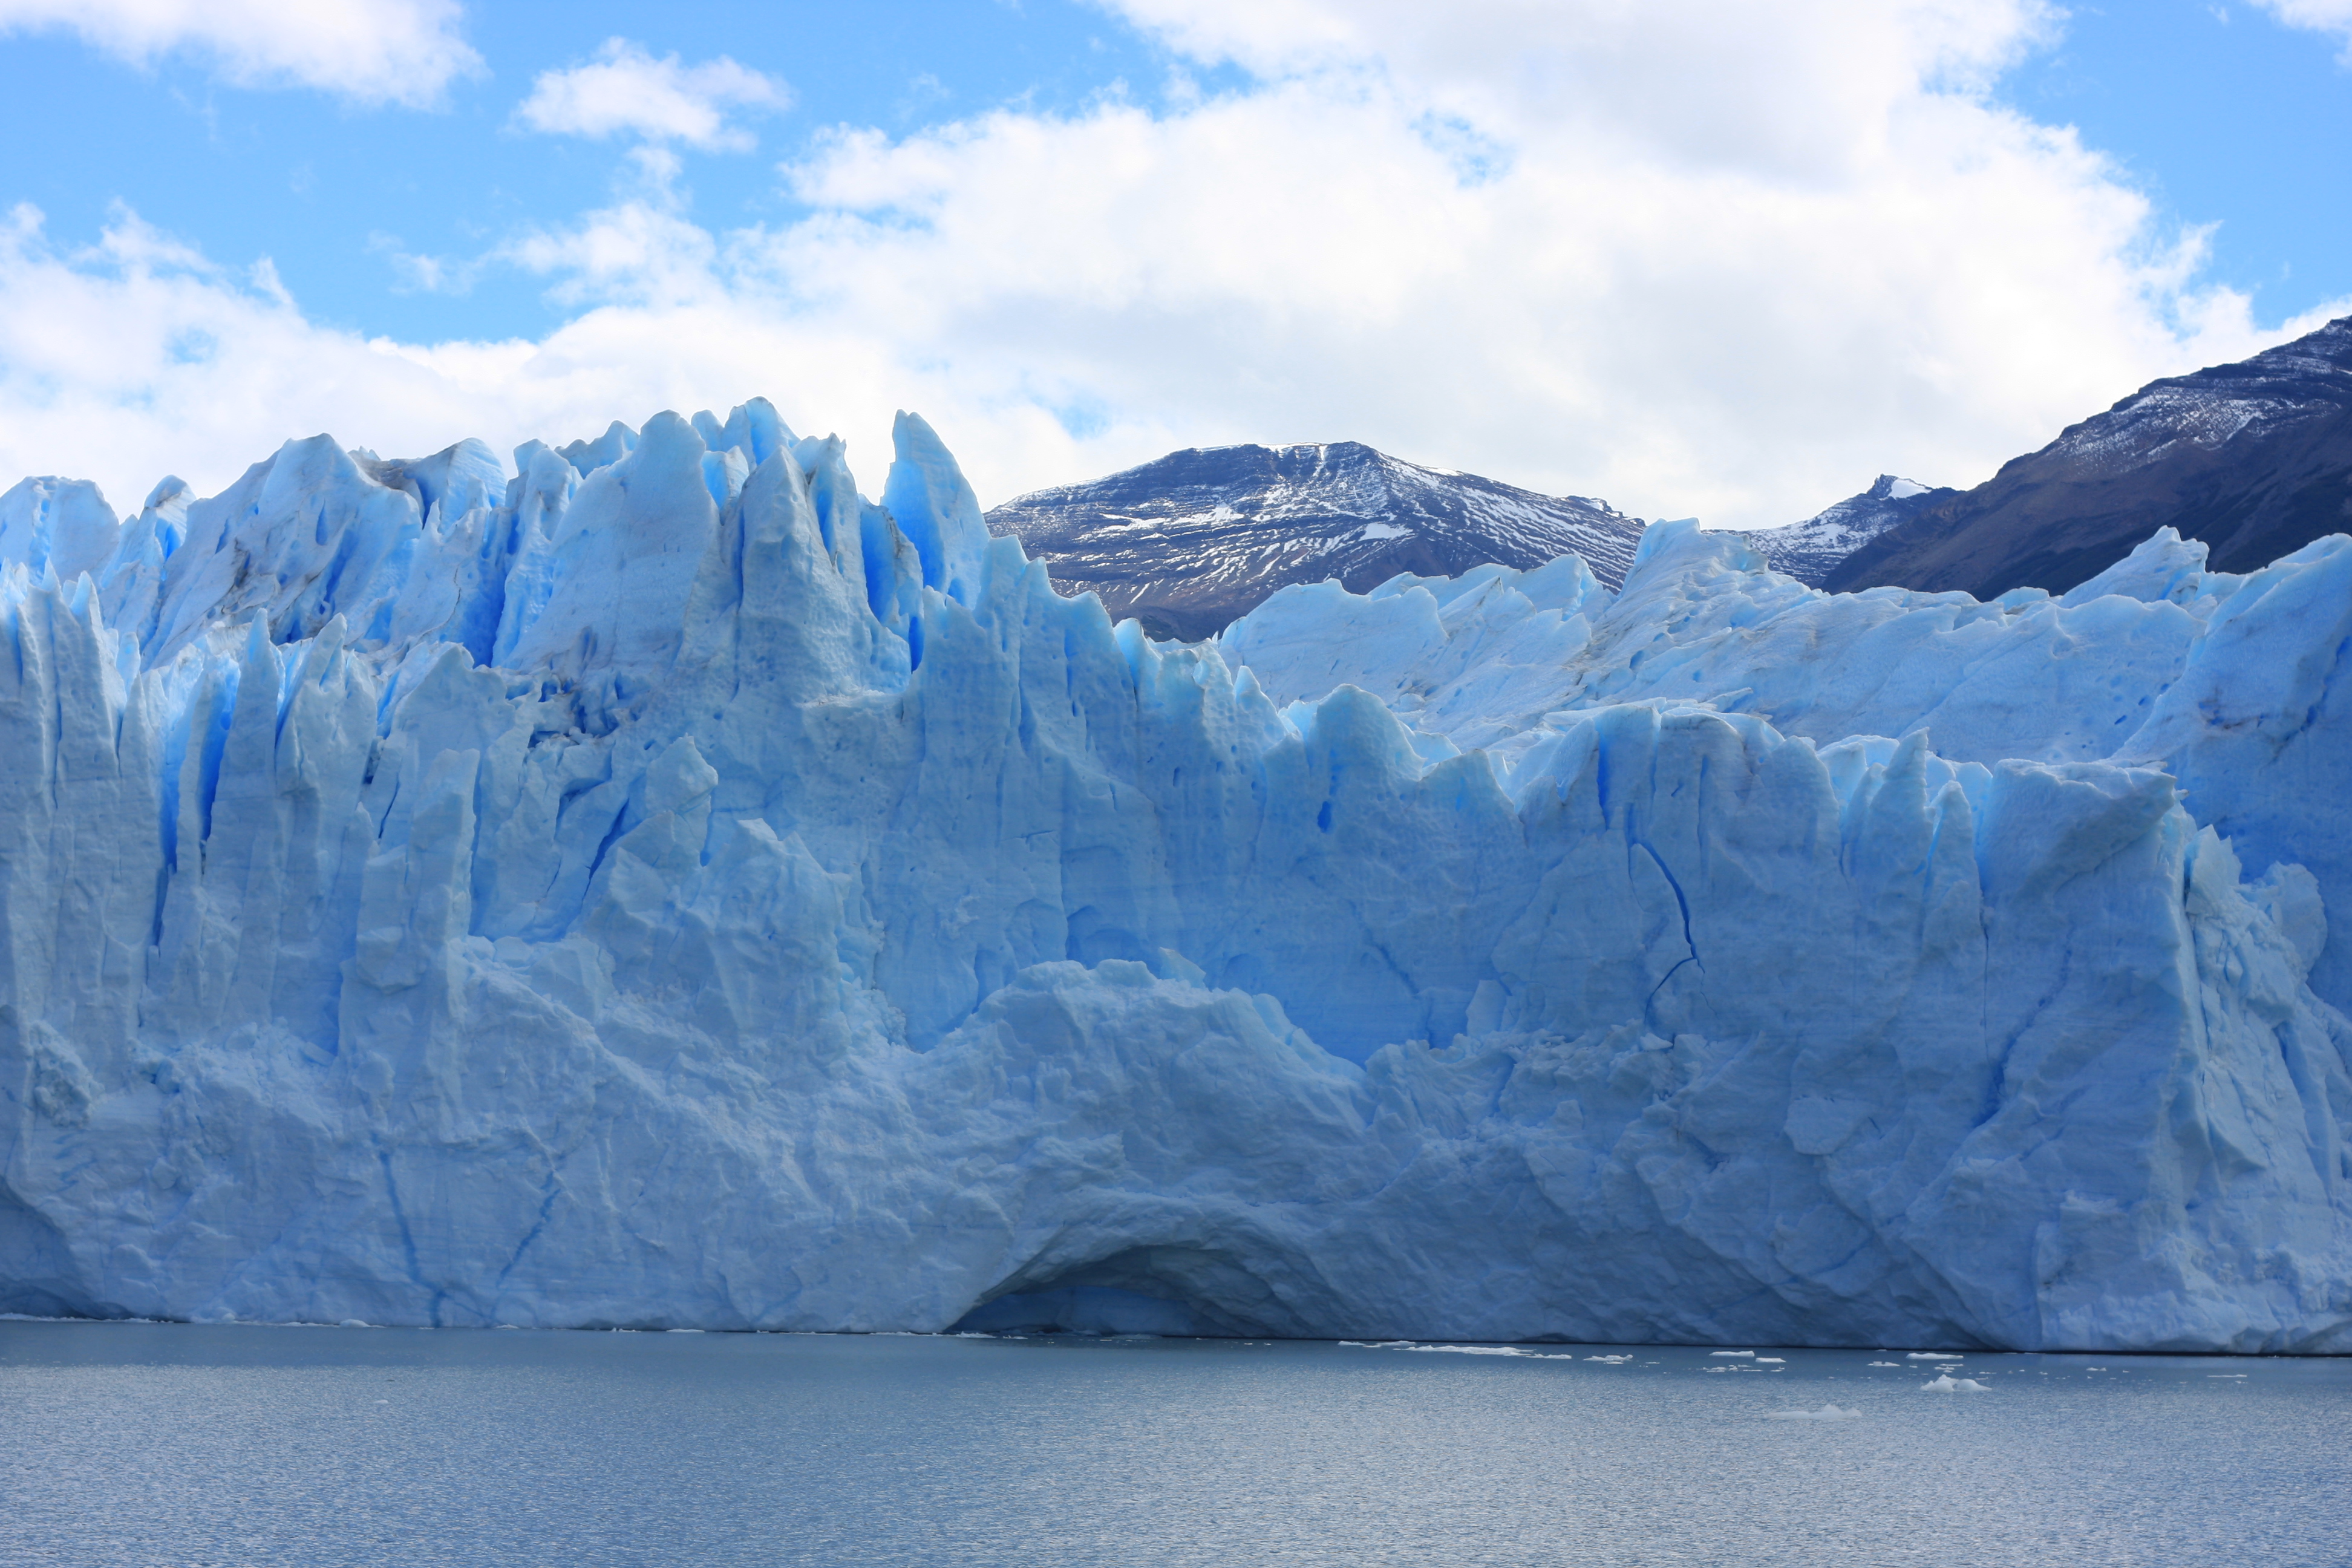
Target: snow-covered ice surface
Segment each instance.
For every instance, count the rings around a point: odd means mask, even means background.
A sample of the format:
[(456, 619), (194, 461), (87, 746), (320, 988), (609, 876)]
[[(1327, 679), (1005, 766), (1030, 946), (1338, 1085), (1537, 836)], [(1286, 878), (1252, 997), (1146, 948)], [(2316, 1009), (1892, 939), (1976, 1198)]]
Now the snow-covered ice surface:
[(2352, 1349), (2347, 957), (2347, 721), (2336, 668), (2352, 626), (2352, 540), (2328, 539), (2246, 578), (2205, 574), (2193, 547), (2160, 538), (2067, 598), (1812, 593), (1723, 536), (1653, 527), (1618, 597), (1575, 562), (1347, 593), (1290, 588), (1203, 647), (1157, 646), (986, 534), (971, 491), (929, 426), (904, 416), (879, 504), (858, 496), (837, 440), (800, 440), (759, 404), (518, 454), (514, 477), (477, 443), (404, 463), (298, 441), (209, 500), (167, 480), (131, 520), (56, 480), (0, 497), (10, 660), (0, 662), (0, 1307), (193, 1319), (877, 1330), (1041, 1327), (1476, 1341), (2308, 1350)]

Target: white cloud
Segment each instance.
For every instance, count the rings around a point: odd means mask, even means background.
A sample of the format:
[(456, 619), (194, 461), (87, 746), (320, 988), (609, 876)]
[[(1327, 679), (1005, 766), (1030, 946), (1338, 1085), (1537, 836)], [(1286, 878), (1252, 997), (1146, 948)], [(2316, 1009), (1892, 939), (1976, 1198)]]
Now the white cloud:
[(962, 458), (984, 500), (1106, 471), (1183, 444), (1349, 438), (1538, 488), (1603, 496), (1632, 511), (1748, 526), (1793, 520), (1888, 471), (1966, 485), (2152, 377), (2238, 357), (2317, 321), (2258, 329), (2242, 295), (2200, 283), (2200, 237), (2154, 231), (2147, 202), (2072, 138), (1998, 107), (1975, 86), (2036, 36), (2040, 14), (2000, 0), (1870, 13), (1841, 5), (1701, 4), (1454, 5), (1450, 35), (1408, 6), (1189, 8), (1187, 48), (1241, 53), (1267, 80), (1155, 112), (1114, 99), (1068, 117), (1007, 110), (905, 138), (844, 129), (785, 173), (808, 215), (784, 226), (713, 233), (671, 199), (661, 148), (638, 147), (640, 186), (575, 222), (510, 237), (499, 258), (541, 275), (575, 317), (544, 341), (401, 346), (340, 334), (123, 218), (93, 251), (68, 255), (22, 221), (0, 256), (0, 472), (79, 472), (130, 502), (166, 467), (213, 488), (289, 436), (319, 429), (387, 451), (593, 433), (609, 418), (772, 396), (802, 430), (843, 429), (870, 488), (893, 407), (925, 411)]
[(254, 86), (298, 85), (321, 89), (363, 103), (428, 107), (439, 102), (452, 79), (481, 73), (484, 62), (461, 38), (459, 0), (0, 0), (0, 31), (54, 29), (72, 31), (92, 46), (136, 64), (150, 65), (169, 54), (187, 52), (212, 58), (229, 80)]
[(0, 406), (15, 427), (3, 437), (9, 473), (54, 472), (97, 478), (116, 509), (135, 508), (147, 487), (170, 469), (214, 489), (290, 436), (313, 433), (322, 418), (384, 428), (393, 444), (412, 443), (477, 415), (467, 400), (354, 337), (309, 322), (265, 264), (243, 275), (215, 264), (120, 210), (95, 247), (67, 252), (49, 242), (34, 208), (17, 205), (0, 229)]
[(677, 142), (705, 151), (748, 151), (755, 144), (751, 133), (730, 121), (736, 113), (776, 112), (792, 101), (785, 84), (723, 56), (688, 68), (675, 54), (656, 58), (633, 41), (613, 37), (602, 47), (592, 63), (537, 76), (530, 97), (516, 110), (517, 121), (536, 132), (595, 138), (631, 133), (655, 142)]
[(2347, 66), (2352, 66), (2352, 0), (2253, 0), (2258, 5), (2289, 26), (2335, 35), (2345, 40), (2346, 51), (2342, 58)]
[[(878, 489), (892, 403), (947, 407), (942, 383), (903, 374), (855, 337), (739, 301), (682, 264), (666, 292), (660, 268), (636, 266), (634, 303), (593, 307), (544, 340), (405, 344), (342, 331), (308, 320), (265, 261), (247, 269), (221, 266), (119, 209), (96, 245), (72, 249), (51, 240), (37, 210), (20, 204), (0, 222), (0, 474), (53, 473), (97, 479), (117, 511), (131, 510), (167, 471), (213, 494), (289, 438), (323, 432), (391, 454), (422, 454), (477, 434), (502, 451), (532, 436), (560, 440), (598, 433), (615, 416), (636, 422), (657, 409), (726, 405), (767, 392), (806, 425), (839, 423), (859, 435), (868, 486)], [(627, 268), (665, 248), (690, 256), (698, 231), (647, 225), (633, 252), (624, 237), (641, 218), (625, 207), (562, 263)]]

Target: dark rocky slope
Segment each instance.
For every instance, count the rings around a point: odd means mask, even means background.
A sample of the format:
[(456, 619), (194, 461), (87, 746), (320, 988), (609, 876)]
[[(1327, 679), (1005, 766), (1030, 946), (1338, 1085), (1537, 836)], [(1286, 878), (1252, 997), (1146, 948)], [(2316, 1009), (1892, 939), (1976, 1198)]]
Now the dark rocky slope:
[(1963, 590), (1984, 599), (2021, 585), (2063, 592), (2095, 575), (2164, 525), (2208, 544), (2212, 570), (2250, 572), (2327, 533), (2352, 531), (2352, 316), (2240, 363), (2154, 382), (2104, 413), (2072, 426), (2041, 451), (2011, 460), (1989, 482), (1939, 503), (1863, 545), (1822, 577), (1822, 585), (1839, 592), (1887, 584), (1925, 590)]
[(988, 511), (991, 532), (1016, 535), (1065, 594), (1095, 591), (1116, 617), (1135, 616), (1156, 637), (1208, 637), (1284, 585), (1334, 578), (1360, 592), (1402, 572), (1450, 576), (1489, 561), (1525, 569), (1573, 551), (1612, 589), (1621, 583), (1644, 524), (1595, 500), (1542, 495), (1484, 478), (1407, 463), (1357, 442), (1271, 447), (1251, 445), (1183, 450), (1093, 482), (1033, 492)]

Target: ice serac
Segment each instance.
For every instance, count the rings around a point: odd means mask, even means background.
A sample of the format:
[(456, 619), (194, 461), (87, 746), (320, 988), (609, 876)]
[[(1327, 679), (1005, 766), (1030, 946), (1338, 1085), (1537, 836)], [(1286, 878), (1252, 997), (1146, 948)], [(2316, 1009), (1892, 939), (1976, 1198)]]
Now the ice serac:
[(837, 438), (799, 438), (763, 402), (497, 458), (471, 442), (410, 462), (297, 440), (209, 500), (167, 480), (131, 519), (53, 479), (0, 499), (0, 1308), (208, 1319), (842, 1329), (1060, 1326), (1223, 1333), (2326, 1351), (2352, 1349), (2352, 1027), (2346, 1024), (2343, 656), (2352, 540), (2326, 540), (2249, 577), (2207, 573), (2197, 547), (2164, 536), (2066, 597), (1811, 592), (1731, 538), (1654, 526), (1615, 595), (1580, 563), (1286, 590), (1202, 647), (1157, 644), (994, 538), (937, 435), (906, 415), (879, 504), (859, 496)]

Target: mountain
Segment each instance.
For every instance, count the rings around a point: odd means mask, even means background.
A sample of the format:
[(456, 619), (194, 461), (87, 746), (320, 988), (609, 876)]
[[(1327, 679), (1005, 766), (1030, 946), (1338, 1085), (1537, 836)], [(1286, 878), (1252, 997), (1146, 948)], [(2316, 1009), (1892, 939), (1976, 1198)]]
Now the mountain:
[(1605, 585), (1617, 586), (1631, 561), (1644, 523), (1591, 498), (1547, 496), (1474, 475), (1415, 465), (1353, 441), (1273, 447), (1253, 445), (1186, 449), (1089, 483), (1040, 490), (1001, 504), (985, 514), (992, 534), (1017, 536), (1064, 593), (1095, 592), (1116, 618), (1137, 617), (1154, 637), (1191, 639), (1212, 635), (1281, 586), (1333, 579), (1361, 592), (1400, 573), (1444, 577), (1489, 562), (1529, 569), (1570, 552), (1581, 555)]
[(1836, 592), (1885, 584), (1926, 590), (1961, 590), (1983, 599), (2022, 585), (2063, 592), (2104, 571), (2161, 526), (2208, 545), (2210, 570), (2250, 572), (2324, 535), (2352, 531), (2352, 317), (2344, 317), (2301, 339), (2240, 362), (2152, 383), (2106, 411), (2069, 427), (2042, 450), (2011, 460), (1989, 482), (1930, 507), (1861, 547), (1822, 579)]
[(1748, 531), (1743, 537), (1771, 568), (1817, 586), (1832, 570), (1864, 544), (1958, 492), (1949, 488), (1933, 488), (1895, 475), (1881, 475), (1866, 490), (1833, 504), (1811, 519), (1785, 527)]

